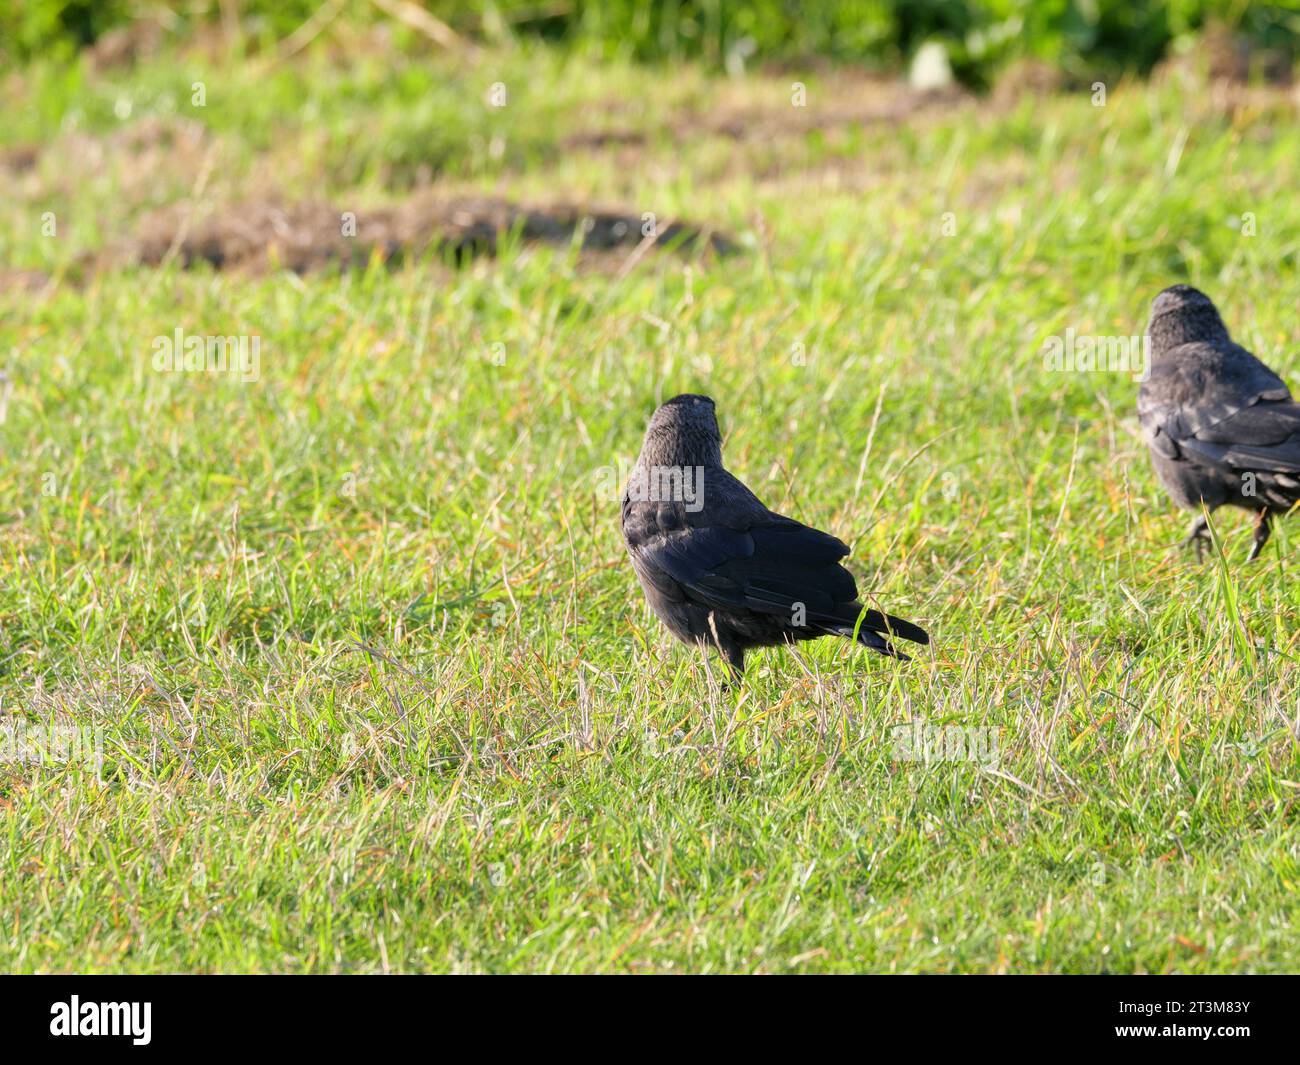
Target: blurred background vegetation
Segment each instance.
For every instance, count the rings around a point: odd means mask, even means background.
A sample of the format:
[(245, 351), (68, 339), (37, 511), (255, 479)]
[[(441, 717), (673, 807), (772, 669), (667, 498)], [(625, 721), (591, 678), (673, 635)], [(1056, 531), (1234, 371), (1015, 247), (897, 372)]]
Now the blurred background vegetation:
[[(888, 70), (903, 68), (929, 41), (943, 46), (956, 78), (975, 88), (988, 86), (1004, 66), (1020, 58), (1050, 62), (1071, 80), (1145, 73), (1181, 43), (1208, 29), (1222, 29), (1266, 57), (1273, 69), (1290, 67), (1300, 44), (1300, 0), (1266, 4), (1242, 0), (835, 0), (810, 4), (795, 0), (596, 0), (428, 0), (419, 6), (466, 40), (539, 39), (590, 54), (655, 62), (695, 59), (736, 73), (747, 65), (804, 62), (813, 56)], [(141, 0), (0, 0), (0, 62), (17, 62), (43, 56), (57, 58), (143, 21), (154, 21), (166, 35), (186, 36), (211, 25), (236, 26), (250, 49), (281, 40), (323, 10), (361, 21), (389, 18), (395, 8), (415, 8), (413, 0), (199, 0), (166, 6)]]

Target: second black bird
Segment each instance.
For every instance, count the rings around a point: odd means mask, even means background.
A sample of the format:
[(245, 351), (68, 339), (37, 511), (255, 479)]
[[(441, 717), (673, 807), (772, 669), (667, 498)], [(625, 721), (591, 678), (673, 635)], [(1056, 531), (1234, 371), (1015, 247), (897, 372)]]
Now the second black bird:
[(1154, 300), (1148, 334), (1151, 350), (1151, 373), (1138, 392), (1139, 418), (1158, 476), (1178, 506), (1198, 512), (1185, 542), (1202, 551), (1209, 534), (1202, 507), (1210, 511), (1224, 504), (1244, 508), (1257, 514), (1251, 560), (1258, 556), (1269, 536), (1271, 516), (1289, 511), (1300, 497), (1300, 410), (1283, 381), (1250, 352), (1233, 342), (1212, 300), (1189, 285), (1176, 285), (1161, 292)]
[(652, 610), (679, 640), (719, 649), (735, 682), (742, 677), (746, 650), (833, 635), (849, 637), (882, 654), (905, 658), (889, 641), (895, 636), (926, 645), (928, 633), (908, 621), (861, 607), (853, 575), (838, 563), (849, 553), (844, 542), (771, 511), (724, 468), (714, 402), (706, 396), (686, 394), (671, 399), (654, 413), (622, 501), (622, 531), (637, 575)]

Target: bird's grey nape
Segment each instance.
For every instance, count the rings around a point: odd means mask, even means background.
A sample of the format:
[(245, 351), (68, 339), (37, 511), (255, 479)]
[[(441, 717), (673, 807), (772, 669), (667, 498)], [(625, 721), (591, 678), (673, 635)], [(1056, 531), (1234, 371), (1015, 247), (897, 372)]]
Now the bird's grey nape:
[(1180, 284), (1167, 288), (1158, 294), (1152, 304), (1148, 335), (1153, 351), (1157, 355), (1183, 344), (1193, 342), (1230, 342), (1229, 333), (1213, 301), (1199, 290), (1189, 285)]
[(674, 396), (655, 411), (648, 426), (642, 451), (643, 463), (661, 466), (695, 466), (718, 467), (722, 465), (720, 432), (713, 400), (707, 396), (692, 394)]

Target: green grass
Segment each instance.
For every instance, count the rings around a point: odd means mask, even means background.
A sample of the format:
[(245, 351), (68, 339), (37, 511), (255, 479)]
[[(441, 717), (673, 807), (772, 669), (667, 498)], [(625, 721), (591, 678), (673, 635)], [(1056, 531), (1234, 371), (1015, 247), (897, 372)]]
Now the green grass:
[[(32, 69), (13, 76), (11, 141), (46, 145), (34, 171), (0, 176), (0, 261), (62, 278), (55, 291), (0, 293), (0, 365), (10, 379), (0, 429), (0, 711), (17, 721), (103, 728), (103, 781), (79, 766), (0, 762), (0, 968), (27, 971), (1279, 971), (1296, 969), (1300, 876), (1296, 536), (1285, 522), (1253, 567), (1245, 516), (1216, 515), (1226, 564), (1197, 566), (1174, 549), (1188, 522), (1160, 492), (1135, 429), (1135, 382), (1127, 375), (1046, 373), (1040, 348), (1052, 334), (1140, 334), (1154, 292), (1187, 279), (1216, 297), (1237, 337), (1297, 382), (1300, 213), (1291, 168), (1300, 148), (1292, 101), (1261, 93), (1232, 111), (1179, 87), (1112, 86), (1105, 108), (1080, 95), (1003, 107), (984, 102), (926, 111), (904, 126), (862, 123), (737, 140), (689, 127), (727, 112), (788, 117), (791, 77), (735, 81), (510, 50), (459, 61), (383, 57), (227, 65), (174, 55), (110, 76)], [(622, 548), (611, 469), (633, 458), (654, 403), (682, 390), (716, 397), (729, 465), (769, 504), (846, 539), (863, 592), (932, 630), (934, 645), (903, 665), (830, 641), (756, 654), (742, 690), (719, 690), (719, 666), (669, 639), (645, 607)], [(400, 202), (422, 162), (436, 185), (531, 200), (586, 198), (723, 225), (746, 250), (716, 263), (655, 252), (625, 274), (561, 248), (524, 248), (456, 270), (436, 262), (302, 277), (76, 265), (129, 234), (143, 211), (200, 187), (193, 157), (163, 150), (138, 163), (112, 147), (124, 95), (133, 121), (169, 110), (202, 123), (213, 166), (198, 195), (221, 205), (266, 188), (347, 205)], [(258, 381), (153, 372), (151, 340), (175, 330), (262, 337)], [(891, 730), (910, 719), (1001, 730), (995, 764), (897, 761)], [(566, 135), (626, 126), (645, 132), (640, 148), (565, 152)], [(812, 110), (854, 107), (865, 88), (851, 79), (806, 77)], [(486, 85), (517, 85), (504, 114), (482, 106)], [(189, 110), (185, 86), (202, 75), (210, 105)], [(61, 220), (56, 239), (39, 235), (45, 210)]]

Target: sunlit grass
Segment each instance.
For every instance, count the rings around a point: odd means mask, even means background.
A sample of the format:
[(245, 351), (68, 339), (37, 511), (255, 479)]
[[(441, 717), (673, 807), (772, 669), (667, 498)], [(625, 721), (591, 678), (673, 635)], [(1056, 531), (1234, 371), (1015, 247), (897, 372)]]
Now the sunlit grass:
[[(0, 764), (0, 966), (23, 970), (806, 970), (1276, 971), (1297, 968), (1297, 609), (1288, 525), (1249, 568), (1247, 521), (1219, 515), (1226, 566), (1197, 566), (1174, 550), (1187, 522), (1160, 494), (1136, 431), (1131, 376), (1045, 373), (1040, 346), (1052, 334), (1140, 334), (1152, 295), (1184, 279), (1212, 293), (1241, 341), (1296, 381), (1299, 209), (1289, 168), (1300, 149), (1291, 103), (1272, 99), (1229, 114), (1167, 90), (1117, 85), (1102, 109), (1085, 96), (931, 109), (910, 120), (756, 137), (673, 134), (724, 110), (785, 115), (790, 77), (731, 82), (506, 51), (475, 63), (210, 68), (204, 124), (215, 170), (199, 194), (222, 204), (263, 191), (341, 203), (399, 201), (422, 162), (431, 181), (525, 199), (588, 198), (724, 226), (745, 250), (718, 263), (656, 252), (625, 273), (558, 248), (524, 248), (458, 270), (439, 263), (304, 277), (81, 267), (79, 256), (112, 247), (157, 200), (191, 196), (198, 175), (177, 157), (140, 179), (119, 153), (86, 170), (56, 120), (76, 105), (95, 139), (121, 126), (106, 101), (131, 94), (135, 122), (164, 83), (176, 94), (191, 79), (166, 60), (74, 87), (33, 75), (13, 139), (51, 142), (33, 173), (2, 177), (0, 251), (8, 263), (64, 278), (55, 291), (0, 294), (0, 531), (0, 710), (18, 720), (103, 727), (103, 781), (76, 767)], [(934, 645), (905, 666), (830, 641), (758, 654), (740, 692), (719, 690), (720, 668), (668, 639), (643, 605), (621, 545), (612, 471), (634, 456), (654, 403), (682, 390), (716, 397), (730, 466), (769, 504), (846, 539), (863, 592), (932, 630)], [(261, 337), (260, 379), (154, 373), (151, 343), (174, 331)], [(994, 765), (897, 761), (893, 728), (912, 719), (1000, 729)], [(649, 129), (642, 145), (561, 152), (565, 136), (609, 126)], [(485, 108), (486, 84), (519, 84), (503, 115)], [(43, 210), (62, 219), (56, 239), (40, 235)]]

